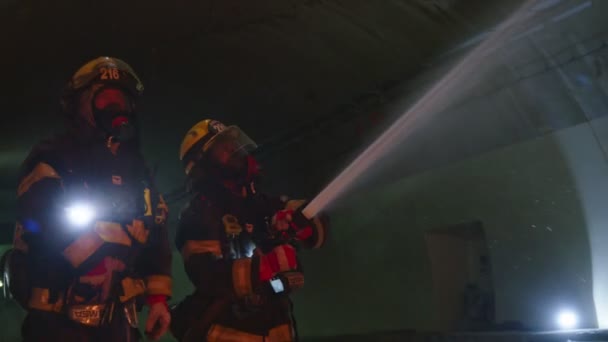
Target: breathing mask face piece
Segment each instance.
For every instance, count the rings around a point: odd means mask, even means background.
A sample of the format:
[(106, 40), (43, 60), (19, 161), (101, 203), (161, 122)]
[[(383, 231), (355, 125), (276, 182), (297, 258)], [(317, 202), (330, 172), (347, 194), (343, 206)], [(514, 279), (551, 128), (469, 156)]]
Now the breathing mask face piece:
[(224, 171), (229, 178), (237, 178), (247, 173), (247, 152), (240, 150), (232, 142), (226, 141), (215, 143), (212, 150), (210, 150), (208, 155), (212, 164)]
[(231, 126), (224, 129), (212, 138), (203, 148), (206, 156), (211, 164), (218, 168), (229, 178), (236, 179), (246, 177), (248, 170), (248, 155), (258, 146), (249, 137), (236, 126)]
[(132, 139), (136, 136), (135, 118), (132, 98), (126, 92), (119, 88), (109, 86), (103, 87), (96, 91), (92, 99), (91, 106), (95, 122), (98, 128), (102, 130), (114, 140), (120, 142), (124, 142)]

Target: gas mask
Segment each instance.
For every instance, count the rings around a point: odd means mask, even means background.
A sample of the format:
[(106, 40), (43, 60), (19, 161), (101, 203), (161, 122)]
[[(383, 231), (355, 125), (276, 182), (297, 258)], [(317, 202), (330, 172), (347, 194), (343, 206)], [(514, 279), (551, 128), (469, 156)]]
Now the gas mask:
[(129, 94), (120, 88), (109, 86), (105, 86), (100, 88), (93, 94), (91, 102), (91, 107), (94, 120), (97, 127), (112, 139), (112, 142), (125, 142), (133, 139), (137, 135), (133, 100)]
[(250, 152), (258, 146), (243, 132), (237, 126), (230, 126), (217, 133), (203, 148), (208, 165), (212, 166), (217, 172), (221, 173), (221, 178), (236, 181), (246, 181), (252, 171), (251, 168), (252, 159)]

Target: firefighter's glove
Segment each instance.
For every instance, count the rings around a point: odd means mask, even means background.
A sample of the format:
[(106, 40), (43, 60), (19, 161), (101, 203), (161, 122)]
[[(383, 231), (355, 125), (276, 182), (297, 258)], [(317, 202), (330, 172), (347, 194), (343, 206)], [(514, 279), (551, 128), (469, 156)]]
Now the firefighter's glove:
[(287, 231), (295, 232), (295, 238), (298, 240), (305, 240), (313, 234), (312, 222), (303, 215), (301, 211), (287, 210), (281, 210), (274, 215), (272, 219), (272, 226), (274, 230), (279, 233), (287, 233)]
[(274, 277), (278, 273), (290, 271), (297, 269), (297, 259), (295, 250), (290, 244), (284, 244), (276, 247), (268, 253), (260, 257), (260, 263), (259, 277), (260, 281), (267, 281)]

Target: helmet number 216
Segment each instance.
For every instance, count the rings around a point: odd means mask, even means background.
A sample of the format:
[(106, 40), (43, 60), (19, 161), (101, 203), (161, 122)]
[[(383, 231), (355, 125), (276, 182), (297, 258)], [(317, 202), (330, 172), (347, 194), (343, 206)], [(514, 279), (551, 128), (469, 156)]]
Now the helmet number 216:
[(120, 78), (120, 74), (118, 69), (114, 68), (100, 68), (101, 77), (99, 78), (102, 80), (119, 80)]

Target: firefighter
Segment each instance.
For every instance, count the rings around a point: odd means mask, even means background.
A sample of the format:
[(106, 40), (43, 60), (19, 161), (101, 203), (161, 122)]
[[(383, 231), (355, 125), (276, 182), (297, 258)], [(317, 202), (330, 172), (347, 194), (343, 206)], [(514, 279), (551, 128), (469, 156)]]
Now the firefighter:
[(205, 120), (198, 123), (187, 132), (180, 149), (180, 158), (184, 165), (192, 198), (180, 217), (176, 239), (177, 249), (181, 252), (187, 274), (196, 290), (173, 310), (172, 333), (181, 341), (295, 341), (296, 335), (289, 294), (303, 286), (304, 278), (297, 256), (297, 247), (318, 248), (325, 242), (327, 222), (323, 216), (308, 218), (303, 215), (304, 201), (270, 196), (258, 191), (256, 184), (259, 168), (257, 162), (250, 154), (256, 147), (255, 143), (235, 125), (227, 127), (215, 120)]
[(16, 299), (28, 312), (22, 326), (23, 341), (136, 341), (140, 339), (136, 312), (145, 304), (150, 308), (145, 330), (150, 338), (157, 339), (167, 330), (170, 322), (167, 300), (171, 295), (171, 254), (166, 225), (168, 210), (161, 196), (156, 192), (140, 151), (136, 107), (139, 98), (143, 92), (143, 85), (131, 67), (121, 60), (108, 57), (100, 57), (85, 64), (73, 75), (65, 89), (62, 103), (67, 119), (67, 131), (36, 145), (22, 165), (17, 194), (17, 219), (13, 251), (10, 256), (11, 290)]

